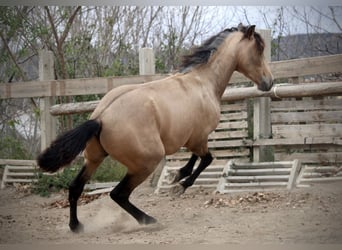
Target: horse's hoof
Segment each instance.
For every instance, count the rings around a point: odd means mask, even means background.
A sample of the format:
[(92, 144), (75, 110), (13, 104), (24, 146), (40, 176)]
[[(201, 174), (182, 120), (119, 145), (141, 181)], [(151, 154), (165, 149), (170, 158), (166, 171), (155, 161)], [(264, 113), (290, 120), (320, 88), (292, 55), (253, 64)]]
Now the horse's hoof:
[(167, 183), (169, 184), (167, 185), (171, 185), (174, 184), (178, 182), (180, 178), (180, 173), (178, 171), (176, 172), (172, 174), (171, 173), (169, 179)]
[(175, 197), (179, 197), (181, 195), (185, 192), (185, 190), (184, 186), (179, 183), (178, 183), (170, 189), (170, 192), (171, 196)]
[(142, 225), (147, 225), (157, 223), (157, 220), (154, 218), (150, 216), (146, 216), (142, 219), (143, 220), (138, 223)]
[(79, 224), (75, 224), (73, 225), (69, 224), (70, 230), (74, 233), (79, 233), (84, 232), (84, 227), (82, 223), (77, 223)]

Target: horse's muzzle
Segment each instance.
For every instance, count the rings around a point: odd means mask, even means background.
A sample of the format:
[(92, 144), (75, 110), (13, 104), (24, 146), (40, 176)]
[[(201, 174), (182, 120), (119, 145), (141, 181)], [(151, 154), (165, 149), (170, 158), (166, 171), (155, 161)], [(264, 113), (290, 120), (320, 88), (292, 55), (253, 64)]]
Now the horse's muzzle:
[(268, 91), (272, 88), (273, 84), (273, 79), (269, 79), (263, 78), (261, 82), (258, 85), (258, 89), (262, 91)]

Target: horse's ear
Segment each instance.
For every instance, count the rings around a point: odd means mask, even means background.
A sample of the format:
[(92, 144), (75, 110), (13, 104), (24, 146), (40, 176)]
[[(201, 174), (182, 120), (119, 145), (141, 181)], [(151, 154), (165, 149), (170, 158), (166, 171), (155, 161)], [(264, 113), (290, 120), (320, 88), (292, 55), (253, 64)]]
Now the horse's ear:
[(251, 39), (251, 38), (254, 34), (256, 25), (255, 27), (255, 25), (250, 25), (247, 29), (246, 34), (245, 32), (245, 37), (249, 39)]
[(238, 28), (237, 26), (238, 30), (238, 31), (242, 31), (243, 33), (243, 29), (244, 27), (242, 23), (239, 23)]

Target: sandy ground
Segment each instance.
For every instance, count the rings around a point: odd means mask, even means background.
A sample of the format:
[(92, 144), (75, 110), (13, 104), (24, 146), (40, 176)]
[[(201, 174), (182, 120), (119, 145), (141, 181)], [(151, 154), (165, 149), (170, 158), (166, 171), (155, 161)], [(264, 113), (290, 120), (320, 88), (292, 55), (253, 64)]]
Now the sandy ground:
[(12, 188), (7, 188), (0, 191), (0, 244), (23, 243), (98, 243), (130, 244), (134, 243), (153, 244), (184, 243), (189, 244), (208, 243), (212, 244), (225, 243), (265, 243), (276, 244), (280, 243), (315, 244), (325, 243), (342, 244), (342, 182), (315, 184), (309, 188), (297, 188), (290, 192), (284, 191), (234, 194), (220, 195), (201, 190), (189, 190), (179, 198), (173, 198), (167, 195), (153, 195), (153, 189), (144, 185), (136, 190), (130, 200), (146, 212), (158, 219), (158, 223), (150, 226), (141, 226), (113, 202), (107, 194), (88, 204), (79, 206), (79, 219), (84, 225), (85, 229), (84, 233), (75, 234), (69, 231), (68, 224), (69, 209), (48, 206), (53, 202), (66, 198), (66, 193), (56, 194), (48, 198), (25, 194)]

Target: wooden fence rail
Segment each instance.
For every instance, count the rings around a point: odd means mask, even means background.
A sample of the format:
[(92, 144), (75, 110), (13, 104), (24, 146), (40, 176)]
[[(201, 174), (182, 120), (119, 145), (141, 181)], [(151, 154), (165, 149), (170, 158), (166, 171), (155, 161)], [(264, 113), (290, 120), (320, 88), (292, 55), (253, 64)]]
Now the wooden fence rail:
[[(222, 98), (222, 101), (233, 101), (242, 100), (247, 98), (258, 97), (268, 97), (277, 98), (298, 97), (317, 96), (334, 95), (342, 95), (342, 82), (338, 82), (322, 82), (301, 84), (281, 85), (277, 85), (267, 92), (263, 92), (259, 90), (255, 87), (239, 88), (227, 88)], [(91, 101), (89, 102), (81, 102), (75, 103), (59, 104), (55, 105), (50, 108), (50, 114), (56, 116), (58, 115), (75, 114), (93, 111), (96, 107), (99, 101)]]
[[(76, 79), (45, 81), (15, 82), (17, 83), (0, 83), (0, 99), (17, 98), (43, 97), (50, 96), (72, 96), (77, 95), (100, 94), (106, 93), (113, 88), (122, 85), (133, 84), (137, 84), (160, 79), (167, 77), (169, 75), (145, 75), (141, 76), (117, 77), (98, 78)], [(271, 70), (276, 80), (277, 79), (327, 73), (342, 72), (342, 55), (333, 55), (331, 56), (325, 56), (308, 58), (273, 62), (270, 63)], [(250, 82), (250, 80), (238, 73), (234, 73), (230, 82), (232, 83), (245, 82)]]
[[(215, 148), (217, 161), (221, 161), (238, 156), (242, 159), (249, 156), (250, 148), (257, 149), (261, 147), (271, 145), (276, 147), (275, 160), (283, 160), (303, 158), (305, 164), (303, 169), (308, 169), (304, 174), (312, 176), (319, 174), (317, 169), (321, 167), (319, 163), (323, 159), (328, 166), (323, 170), (332, 169), (336, 172), (341, 161), (341, 120), (341, 108), (330, 109), (322, 110), (324, 121), (317, 121), (315, 109), (310, 114), (298, 110), (303, 117), (311, 117), (314, 122), (323, 122), (329, 120), (328, 124), (305, 124), (305, 128), (315, 128), (320, 136), (309, 134), (304, 136), (286, 137), (261, 138), (257, 137), (246, 139), (248, 134), (247, 111), (247, 102), (241, 100), (251, 97), (270, 97), (277, 101), (281, 98), (333, 95), (342, 95), (342, 81), (336, 82), (324, 82), (318, 83), (277, 85), (267, 92), (258, 91), (256, 87), (240, 88), (228, 87), (221, 100), (230, 107), (222, 112), (222, 120), (217, 130), (211, 135), (209, 146)], [(0, 84), (0, 99), (17, 98), (46, 97), (103, 94), (118, 86), (130, 84), (137, 84), (165, 78), (170, 75), (155, 75), (146, 64), (146, 70), (142, 71), (144, 75), (138, 76), (97, 78), (65, 80), (49, 80)], [(271, 62), (270, 67), (275, 79), (279, 79), (329, 73), (342, 72), (342, 55), (335, 55), (275, 62)], [(52, 115), (73, 114), (77, 113), (90, 112), (95, 109), (99, 101), (63, 104), (52, 106), (46, 109)], [(280, 131), (287, 126), (289, 132), (296, 128), (301, 135), (303, 133), (302, 124), (292, 125), (291, 114), (278, 112), (279, 107), (267, 109), (264, 113), (270, 114), (269, 126), (275, 118), (279, 124), (274, 125), (271, 129)], [(244, 124), (243, 128), (234, 128), (231, 132), (224, 128), (225, 131), (220, 131), (220, 127), (227, 119), (236, 124), (237, 114)], [(238, 73), (234, 73), (230, 83), (249, 82), (251, 81)], [(299, 150), (306, 150), (309, 144), (310, 154), (305, 153), (295, 153), (289, 156), (287, 152), (294, 146)], [(232, 105), (243, 105), (246, 109), (237, 111), (232, 112)], [(338, 96), (334, 102), (340, 104), (341, 100)], [(327, 157), (334, 158), (334, 162), (326, 160)], [(309, 105), (299, 102), (294, 106), (303, 105)], [(47, 139), (45, 145), (51, 141), (52, 137)], [(206, 175), (211, 176), (216, 174), (211, 172)], [(227, 141), (222, 139), (222, 135), (226, 136)], [(324, 129), (330, 133), (321, 133)], [(319, 164), (314, 165), (311, 161), (315, 161)], [(180, 153), (178, 157), (184, 157)], [(234, 136), (238, 139), (232, 140)], [(259, 123), (254, 121), (254, 125)], [(180, 161), (184, 158), (175, 160)]]
[(300, 97), (334, 95), (338, 95), (342, 94), (342, 82), (341, 81), (337, 82), (320, 82), (300, 84), (285, 84), (275, 85), (271, 90), (267, 92), (263, 92), (259, 90), (255, 87), (241, 88), (233, 88), (227, 89), (222, 98), (223, 101), (232, 101), (241, 100), (246, 98), (257, 97), (261, 97), (284, 98), (294, 97), (295, 98)]

